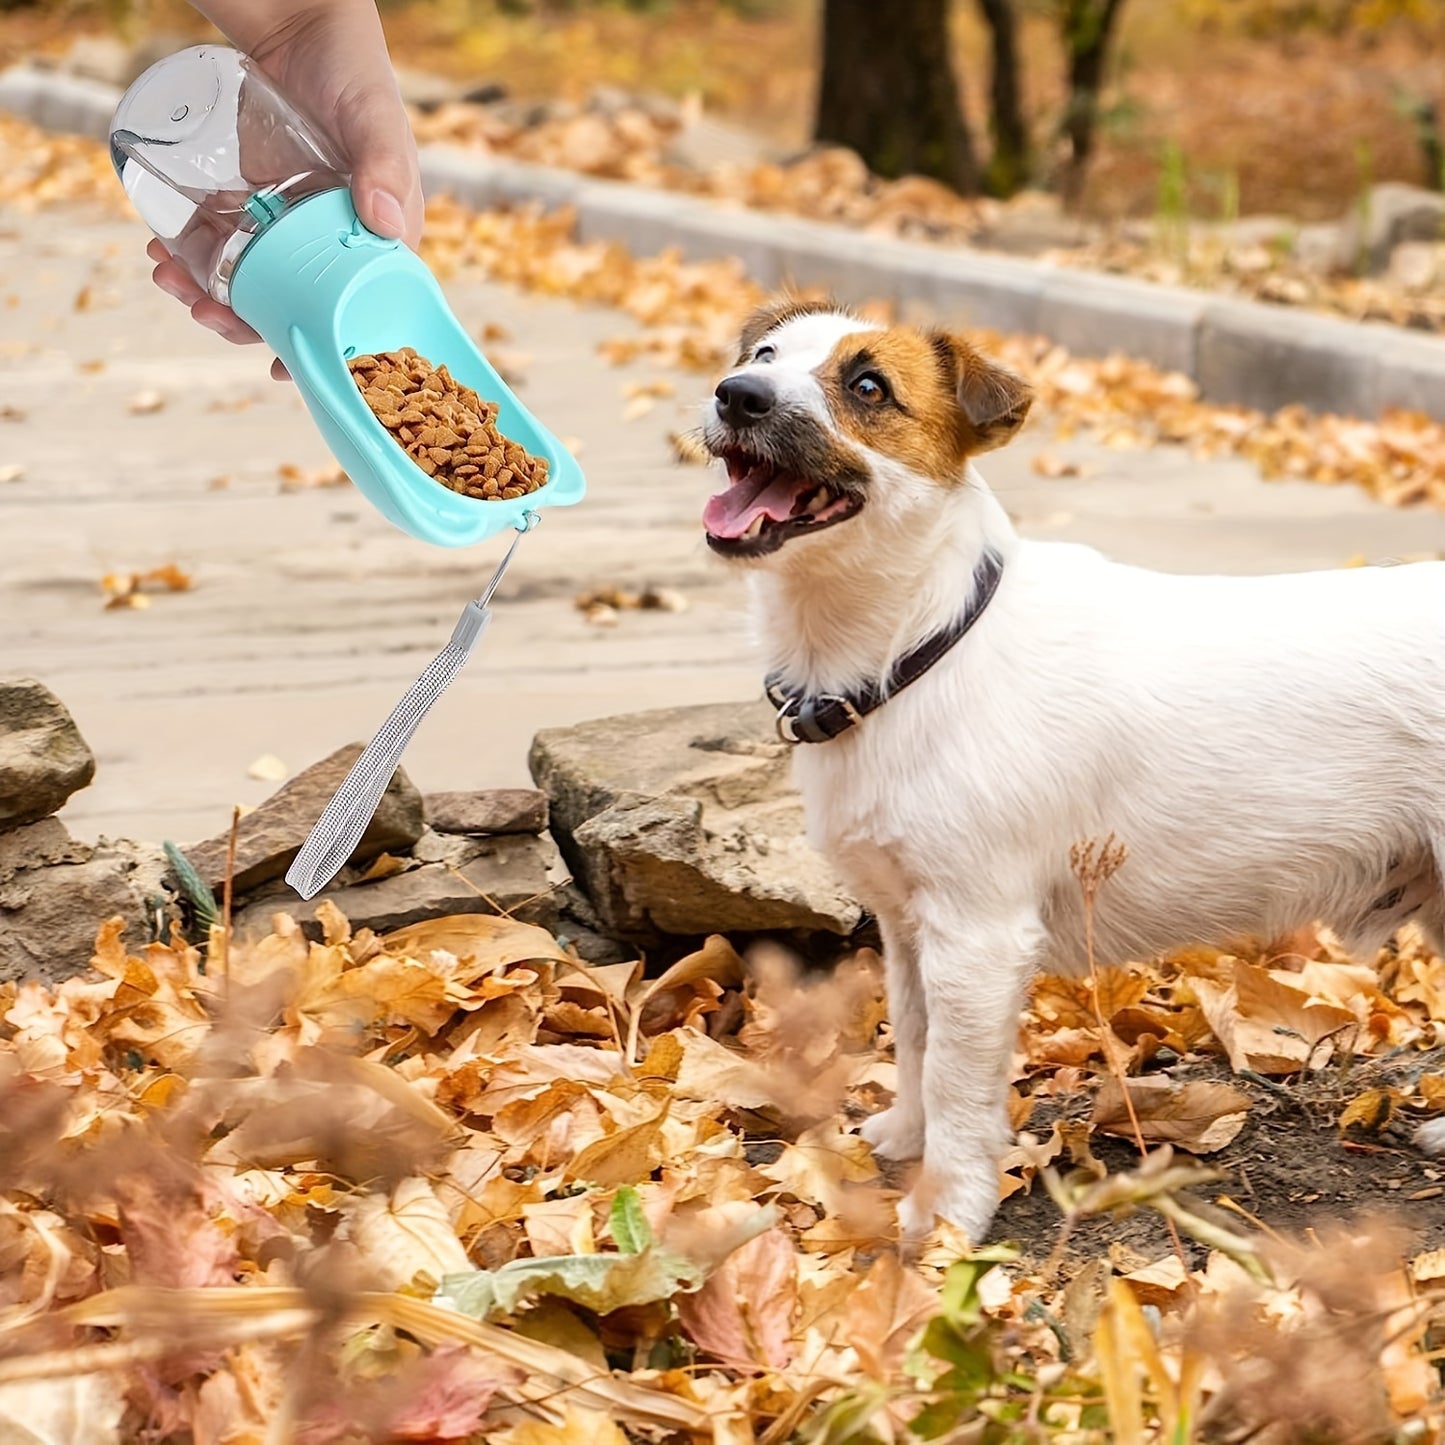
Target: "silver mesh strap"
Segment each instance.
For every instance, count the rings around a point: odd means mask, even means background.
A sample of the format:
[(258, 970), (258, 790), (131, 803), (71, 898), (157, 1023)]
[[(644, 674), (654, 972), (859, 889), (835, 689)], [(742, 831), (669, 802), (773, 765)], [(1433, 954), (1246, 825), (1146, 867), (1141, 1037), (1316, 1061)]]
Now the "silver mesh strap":
[(523, 534), (537, 524), (537, 513), (528, 513), (482, 596), (468, 603), (447, 643), (403, 697), (360, 756), (328, 804), (285, 876), (287, 882), (303, 899), (310, 900), (332, 880), (349, 859), (369, 825), (415, 731), (465, 663), (492, 619), (489, 604)]

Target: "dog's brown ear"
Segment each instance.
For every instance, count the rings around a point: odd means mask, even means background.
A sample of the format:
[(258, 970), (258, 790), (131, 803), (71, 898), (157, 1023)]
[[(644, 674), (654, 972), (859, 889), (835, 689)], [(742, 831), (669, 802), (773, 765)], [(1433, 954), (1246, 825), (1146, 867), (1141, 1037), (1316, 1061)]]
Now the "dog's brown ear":
[(951, 366), (959, 408), (972, 436), (970, 451), (976, 453), (995, 449), (1010, 440), (1023, 425), (1035, 395), (1029, 383), (1010, 369), (985, 356), (963, 337), (939, 331), (932, 336), (935, 347)]
[(841, 307), (829, 300), (807, 300), (784, 296), (770, 301), (754, 311), (745, 321), (740, 334), (737, 365), (749, 361), (759, 341), (773, 329), (800, 316), (841, 311)]

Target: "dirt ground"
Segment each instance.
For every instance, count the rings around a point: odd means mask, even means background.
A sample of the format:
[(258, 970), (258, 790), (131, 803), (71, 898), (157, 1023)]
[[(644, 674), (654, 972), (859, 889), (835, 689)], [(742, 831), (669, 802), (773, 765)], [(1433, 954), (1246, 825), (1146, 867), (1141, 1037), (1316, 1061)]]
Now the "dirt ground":
[[(1176, 1081), (1225, 1079), (1251, 1098), (1248, 1122), (1231, 1145), (1198, 1161), (1221, 1176), (1191, 1195), (1203, 1213), (1235, 1232), (1246, 1231), (1251, 1218), (1267, 1230), (1298, 1237), (1338, 1227), (1342, 1221), (1387, 1220), (1407, 1231), (1412, 1254), (1445, 1246), (1445, 1161), (1427, 1159), (1409, 1143), (1408, 1128), (1392, 1126), (1377, 1136), (1351, 1130), (1343, 1134), (1335, 1121), (1349, 1099), (1397, 1074), (1417, 1075), (1441, 1066), (1443, 1050), (1388, 1060), (1357, 1062), (1346, 1072), (1321, 1069), (1307, 1079), (1259, 1080), (1233, 1074), (1222, 1060), (1210, 1059), (1179, 1065), (1168, 1072)], [(1081, 1220), (1069, 1236), (1066, 1257), (1082, 1261), (1121, 1247), (1153, 1260), (1173, 1247), (1164, 1218), (1142, 1209), (1124, 1218), (1103, 1216)], [(1030, 1259), (1046, 1259), (1059, 1235), (1063, 1216), (1037, 1180), (1029, 1193), (1016, 1193), (1002, 1203), (991, 1236), (1017, 1242)], [(1111, 1174), (1136, 1167), (1139, 1155), (1132, 1143), (1092, 1135), (1091, 1150)], [(1208, 1251), (1196, 1242), (1184, 1240), (1191, 1267), (1202, 1265)], [(1050, 1122), (1041, 1110), (1032, 1127)]]

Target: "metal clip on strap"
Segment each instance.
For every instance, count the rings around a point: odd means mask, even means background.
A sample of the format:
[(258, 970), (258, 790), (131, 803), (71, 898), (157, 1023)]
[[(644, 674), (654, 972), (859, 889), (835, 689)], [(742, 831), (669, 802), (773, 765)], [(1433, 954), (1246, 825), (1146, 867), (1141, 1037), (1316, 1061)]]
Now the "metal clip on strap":
[(370, 824), (406, 748), (424, 718), (466, 662), (491, 621), (490, 602), (523, 535), (535, 527), (539, 519), (535, 512), (529, 512), (482, 595), (467, 604), (448, 642), (402, 698), (340, 785), (286, 874), (286, 881), (303, 899), (310, 900), (334, 878), (352, 854)]

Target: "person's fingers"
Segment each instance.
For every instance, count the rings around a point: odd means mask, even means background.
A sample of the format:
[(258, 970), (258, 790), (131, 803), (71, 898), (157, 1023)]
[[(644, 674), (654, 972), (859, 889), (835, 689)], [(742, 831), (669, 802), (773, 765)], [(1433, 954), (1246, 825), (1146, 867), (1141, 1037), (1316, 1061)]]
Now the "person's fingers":
[(282, 382), (289, 382), (291, 379), (290, 374), (282, 362), (278, 358), (273, 361), (270, 374), (275, 381)]
[(406, 113), (392, 81), (349, 95), (337, 109), (338, 138), (353, 164), (352, 195), (361, 221), (379, 235), (400, 239), (415, 249), (420, 240), (423, 221), (423, 199), (416, 148)]
[(155, 284), (169, 295), (189, 306), (204, 298), (206, 293), (199, 287), (186, 269), (176, 262), (167, 259), (162, 261), (153, 269), (152, 278)]
[(261, 340), (258, 334), (231, 310), (210, 298), (185, 268), (173, 259), (162, 243), (154, 240), (147, 248), (147, 255), (158, 261), (151, 278), (159, 288), (188, 307), (192, 316), (197, 322), (236, 344), (253, 344)]
[(237, 344), (253, 344), (261, 341), (261, 337), (232, 311), (206, 296), (191, 305), (191, 316), (200, 324), (216, 332), (228, 341)]

